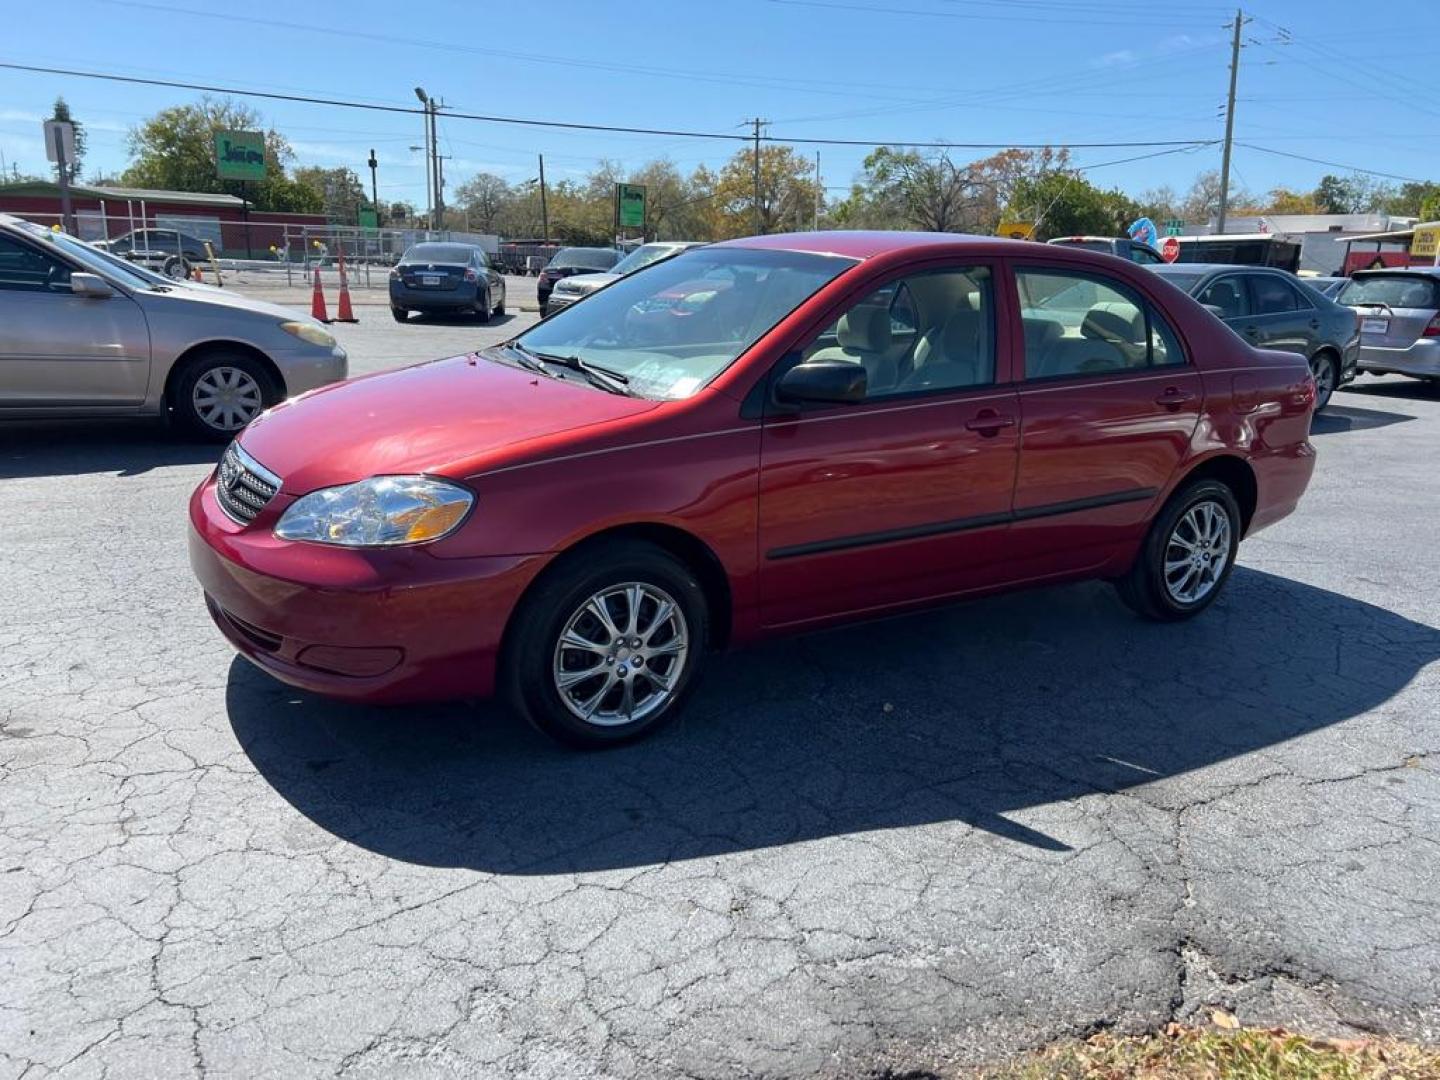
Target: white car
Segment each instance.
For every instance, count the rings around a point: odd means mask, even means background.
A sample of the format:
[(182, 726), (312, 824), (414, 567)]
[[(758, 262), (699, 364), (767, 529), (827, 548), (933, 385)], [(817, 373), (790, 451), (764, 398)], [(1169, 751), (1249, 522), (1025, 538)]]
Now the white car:
[(671, 241), (646, 243), (637, 248), (614, 266), (610, 271), (577, 275), (561, 279), (555, 286), (550, 295), (547, 306), (547, 315), (575, 302), (620, 278), (643, 267), (673, 256), (692, 247), (701, 246), (700, 242)]

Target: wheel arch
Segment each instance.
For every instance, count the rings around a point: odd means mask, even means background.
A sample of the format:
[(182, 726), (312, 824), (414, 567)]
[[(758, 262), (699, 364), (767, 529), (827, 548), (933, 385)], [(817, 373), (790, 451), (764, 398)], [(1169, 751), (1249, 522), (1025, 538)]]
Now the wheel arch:
[(162, 396), (163, 405), (170, 407), (174, 406), (173, 395), (184, 372), (192, 363), (210, 353), (240, 353), (254, 360), (262, 366), (272, 380), (279, 393), (279, 397), (282, 401), (287, 393), (286, 382), (278, 367), (270, 357), (258, 348), (243, 342), (219, 339), (201, 342), (191, 345), (175, 358), (167, 373)]
[(1258, 505), (1258, 481), (1252, 466), (1241, 457), (1231, 454), (1220, 454), (1206, 459), (1193, 466), (1174, 487), (1176, 491), (1195, 480), (1214, 479), (1226, 484), (1232, 491), (1240, 508), (1242, 521), (1241, 536), (1246, 536)]

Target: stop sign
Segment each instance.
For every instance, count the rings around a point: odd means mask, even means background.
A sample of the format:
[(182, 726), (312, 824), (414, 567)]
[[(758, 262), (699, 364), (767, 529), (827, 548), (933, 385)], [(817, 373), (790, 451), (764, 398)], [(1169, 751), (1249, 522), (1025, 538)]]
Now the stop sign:
[(1177, 238), (1173, 236), (1167, 236), (1162, 244), (1160, 252), (1162, 256), (1167, 263), (1174, 263), (1178, 258), (1180, 251), (1180, 246)]

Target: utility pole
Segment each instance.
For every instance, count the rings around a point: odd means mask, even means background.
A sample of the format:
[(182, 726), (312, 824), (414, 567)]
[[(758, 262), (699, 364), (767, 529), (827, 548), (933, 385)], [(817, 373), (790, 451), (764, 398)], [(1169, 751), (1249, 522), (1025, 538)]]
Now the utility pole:
[(372, 202), (376, 215), (377, 227), (381, 222), (380, 205), (378, 201), (377, 171), (378, 163), (374, 149), (370, 149), (367, 163), (371, 172), (372, 188)]
[(761, 212), (761, 183), (760, 150), (761, 128), (767, 121), (757, 117), (752, 120), (754, 136), (753, 134), (753, 228), (756, 235), (764, 233)]
[(539, 163), (539, 178), (541, 205), (543, 238), (544, 243), (548, 245), (549, 241), (549, 235), (548, 212), (544, 169), (543, 154), (538, 155)]
[(820, 153), (817, 149), (815, 156), (815, 201), (812, 227), (812, 231), (818, 231), (818, 220), (821, 203), (821, 194), (823, 189), (821, 185), (820, 158)]
[(436, 153), (437, 182), (437, 202), (442, 228), (444, 223), (444, 196), (445, 182), (443, 161), (451, 159), (452, 155), (443, 155)]
[(434, 208), (433, 155), (431, 138), (432, 128), (430, 121), (431, 102), (423, 88), (417, 86), (413, 89), (424, 110), (423, 126), (424, 141), (424, 150), (426, 157), (427, 229), (434, 229)]
[(1217, 220), (1217, 233), (1224, 234), (1227, 216), (1235, 105), (1242, 30), (1245, 19), (1242, 10), (1237, 9), (1233, 24), (1232, 50), (1228, 96), (1227, 100), (1225, 133), (1222, 155), (1221, 182)]
[(429, 105), (430, 142), (434, 161), (434, 171), (435, 193), (434, 200), (437, 228), (444, 229), (444, 201), (443, 162), (438, 148), (437, 114), (441, 104), (431, 97)]

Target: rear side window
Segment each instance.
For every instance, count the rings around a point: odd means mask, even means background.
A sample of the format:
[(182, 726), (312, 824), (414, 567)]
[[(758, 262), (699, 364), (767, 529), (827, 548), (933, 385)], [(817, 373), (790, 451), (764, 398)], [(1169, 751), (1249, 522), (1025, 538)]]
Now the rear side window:
[(1255, 315), (1280, 314), (1295, 311), (1302, 306), (1296, 291), (1283, 279), (1267, 274), (1250, 275), (1250, 284), (1252, 291)]
[(1184, 364), (1185, 358), (1177, 336), (1153, 307), (1123, 284), (1098, 275), (1074, 271), (1036, 271), (1020, 269), (1016, 275), (1022, 315), (1026, 379), (1039, 379), (1113, 373)]

